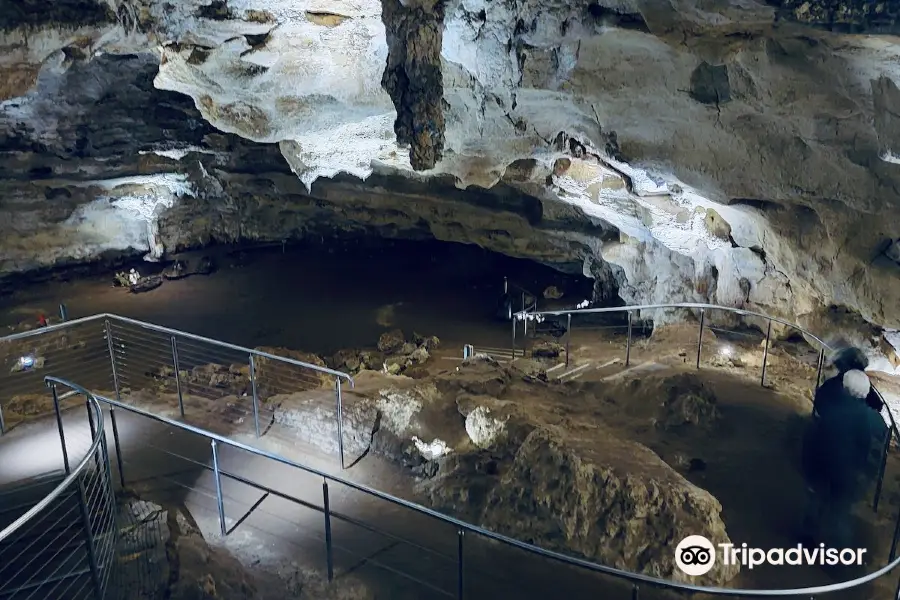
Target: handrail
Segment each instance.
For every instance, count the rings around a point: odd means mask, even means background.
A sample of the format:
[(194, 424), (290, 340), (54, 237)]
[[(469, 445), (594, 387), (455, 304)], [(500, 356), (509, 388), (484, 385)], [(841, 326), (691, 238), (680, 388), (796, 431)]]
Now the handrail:
[(627, 312), (647, 310), (672, 309), (706, 309), (723, 310), (745, 316), (750, 316), (772, 321), (795, 329), (819, 342), (826, 348), (831, 349), (824, 341), (807, 330), (795, 324), (780, 318), (738, 308), (711, 304), (697, 303), (673, 303), (669, 304), (633, 305), (626, 306), (579, 309), (569, 309), (550, 311), (542, 311), (529, 313), (530, 316), (562, 316), (570, 314), (606, 313), (619, 312)]
[(354, 379), (347, 373), (289, 358), (275, 355), (269, 353), (174, 329), (110, 313), (102, 313), (94, 315), (67, 321), (44, 327), (0, 337), (0, 341), (5, 342), (16, 341), (42, 335), (50, 332), (59, 331), (84, 323), (106, 319), (111, 319), (170, 335), (176, 335), (188, 339), (230, 349), (236, 351), (252, 354), (256, 356), (290, 364), (324, 373), (346, 380), (353, 388), (355, 384)]
[(562, 563), (633, 582), (646, 584), (667, 589), (729, 597), (760, 597), (809, 596), (849, 589), (876, 579), (900, 565), (900, 557), (874, 572), (852, 580), (821, 586), (801, 588), (768, 590), (714, 587), (695, 585), (618, 569), (550, 550), (512, 538), (460, 520), (415, 503), (312, 467), (303, 465), (278, 455), (225, 437), (179, 421), (174, 420), (98, 394), (94, 398), (113, 407), (125, 410), (164, 424), (199, 436), (219, 444), (223, 444), (303, 471), (328, 481), (334, 482), (376, 498), (430, 517), (464, 531)]
[(348, 381), (352, 387), (356, 384), (349, 374), (320, 366), (237, 345), (190, 333), (108, 313), (104, 313), (101, 317), (110, 318), (147, 329), (171, 335), (177, 335), (189, 339), (222, 347), (241, 352), (249, 353), (253, 355), (310, 369), (337, 377)]
[[(821, 345), (822, 349), (830, 351), (834, 350), (829, 344), (805, 328), (781, 318), (739, 308), (700, 303), (674, 303), (670, 304), (634, 305), (615, 307), (610, 307), (531, 312), (521, 311), (518, 315), (531, 318), (542, 316), (565, 316), (579, 314), (592, 314), (622, 312), (629, 313), (633, 311), (669, 309), (678, 309), (723, 310), (741, 315), (754, 317), (777, 323), (789, 327), (814, 340)], [(900, 439), (900, 430), (890, 409), (881, 393), (874, 384), (870, 384), (886, 407), (891, 424), (892, 433)]]
[(65, 478), (62, 482), (33, 507), (0, 532), (0, 543), (16, 532), (30, 520), (47, 508), (50, 504), (61, 496), (85, 470), (88, 464), (94, 457), (104, 438), (104, 422), (102, 410), (96, 396), (79, 385), (51, 376), (46, 376), (43, 380), (49, 384), (54, 383), (64, 385), (87, 397), (95, 414), (97, 427), (95, 437), (90, 448), (78, 464)]
[[(393, 504), (436, 519), (457, 528), (548, 559), (632, 582), (681, 591), (731, 597), (763, 597), (810, 596), (850, 589), (876, 579), (900, 565), (900, 556), (876, 571), (852, 580), (822, 586), (773, 590), (728, 588), (696, 585), (627, 571), (595, 563), (517, 540), (443, 514), (431, 509), (315, 468), (305, 466), (280, 456), (184, 423), (169, 419), (86, 390), (79, 385), (54, 377), (45, 377), (45, 381), (68, 386), (87, 397), (102, 417), (100, 402), (131, 412), (225, 445), (301, 470)], [(577, 309), (528, 313), (529, 318), (536, 315), (561, 315), (589, 313), (628, 312), (636, 310), (669, 309), (700, 309), (723, 310), (764, 319), (793, 328), (815, 340), (825, 349), (832, 349), (820, 338), (794, 324), (779, 318), (731, 307), (696, 303), (681, 303), (586, 309)], [(114, 318), (155, 330), (199, 340), (329, 373), (338, 376), (344, 375), (352, 384), (352, 378), (339, 372), (190, 334), (109, 314), (103, 314), (79, 319), (5, 338), (24, 338), (88, 321), (104, 318)], [(53, 493), (0, 534), (0, 541), (59, 496), (89, 461), (86, 457)], [(91, 456), (102, 437), (103, 418), (99, 418), (100, 431), (87, 458)], [(892, 412), (888, 409), (892, 435), (897, 434), (897, 427)]]

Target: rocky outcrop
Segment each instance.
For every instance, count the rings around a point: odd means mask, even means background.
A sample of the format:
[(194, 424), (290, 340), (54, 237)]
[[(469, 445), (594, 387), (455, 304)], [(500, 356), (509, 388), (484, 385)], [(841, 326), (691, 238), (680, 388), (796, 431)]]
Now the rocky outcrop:
[(826, 2), (652, 2), (547, 3), (543, 2), (338, 2), (323, 8), (317, 0), (276, 7), (193, 0), (175, 6), (156, 0), (110, 3), (69, 3), (8, 18), (0, 35), (0, 97), (11, 98), (0, 106), (0, 271), (6, 273), (95, 258), (105, 253), (181, 247), (215, 240), (296, 238), (349, 231), (461, 241), (591, 274), (605, 280), (597, 295), (629, 302), (709, 301), (770, 312), (812, 323), (834, 306), (850, 308), (871, 323), (898, 328), (900, 311), (886, 299), (900, 294), (897, 263), (882, 254), (900, 235), (894, 216), (900, 200), (891, 119), (896, 99), (890, 85), (894, 56), (873, 38), (836, 33), (846, 25), (862, 33), (895, 28), (896, 3)]
[(385, 25), (388, 54), (382, 85), (391, 97), (397, 113), (394, 129), (398, 145), (409, 145), (410, 165), (417, 171), (433, 169), (443, 156), (444, 143), (443, 86), (441, 67), (441, 55), (445, 0), (427, 0), (423, 2), (403, 2), (399, 0), (382, 0), (382, 19)]
[[(722, 506), (711, 494), (692, 485), (648, 448), (620, 438), (610, 431), (587, 428), (567, 432), (531, 421), (513, 403), (478, 397), (465, 399), (460, 411), (467, 407), (466, 429), (482, 452), (448, 456), (435, 478), (428, 480), (422, 487), (435, 505), (509, 536), (547, 548), (578, 554), (600, 563), (635, 572), (685, 581), (689, 580), (674, 565), (674, 544), (688, 535), (703, 535), (719, 544), (730, 541), (721, 517)], [(719, 565), (702, 579), (708, 585), (722, 585), (736, 575), (739, 567)]]
[(796, 21), (837, 31), (857, 33), (900, 33), (900, 3), (894, 1), (872, 2), (865, 0), (769, 0), (769, 3), (779, 7), (781, 16)]

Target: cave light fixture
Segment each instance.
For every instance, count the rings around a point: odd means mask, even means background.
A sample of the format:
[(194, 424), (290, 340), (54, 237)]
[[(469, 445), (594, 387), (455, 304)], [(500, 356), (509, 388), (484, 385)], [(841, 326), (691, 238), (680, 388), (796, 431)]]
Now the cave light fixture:
[(719, 353), (726, 358), (730, 358), (734, 355), (734, 351), (732, 347), (728, 345), (724, 345), (720, 347)]
[(32, 355), (24, 355), (19, 358), (18, 362), (21, 369), (24, 370), (31, 369), (35, 364), (35, 357)]

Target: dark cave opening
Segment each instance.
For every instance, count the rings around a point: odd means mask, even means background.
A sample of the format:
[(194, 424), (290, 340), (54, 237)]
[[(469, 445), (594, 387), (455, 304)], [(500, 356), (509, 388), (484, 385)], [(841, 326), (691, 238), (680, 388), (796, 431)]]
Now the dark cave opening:
[[(70, 318), (109, 312), (244, 345), (275, 345), (328, 354), (343, 348), (372, 346), (381, 334), (392, 329), (438, 336), (451, 348), (472, 344), (503, 348), (509, 344), (510, 324), (495, 317), (506, 277), (516, 295), (524, 289), (537, 298), (539, 310), (569, 309), (592, 297), (594, 281), (577, 273), (575, 264), (547, 266), (530, 260), (512, 258), (472, 245), (432, 240), (395, 240), (367, 236), (313, 239), (291, 244), (219, 244), (175, 254), (156, 264), (137, 259), (55, 271), (51, 279), (32, 283), (21, 277), (0, 304), (5, 313), (4, 326), (33, 321), (38, 313), (57, 315), (59, 304), (65, 304)], [(162, 273), (176, 259), (195, 264), (204, 256), (212, 258), (218, 269), (210, 275), (196, 275), (164, 284), (146, 293), (134, 294), (110, 284), (114, 272), (134, 268), (143, 276)], [(551, 291), (547, 299), (544, 291), (553, 286), (562, 296)]]

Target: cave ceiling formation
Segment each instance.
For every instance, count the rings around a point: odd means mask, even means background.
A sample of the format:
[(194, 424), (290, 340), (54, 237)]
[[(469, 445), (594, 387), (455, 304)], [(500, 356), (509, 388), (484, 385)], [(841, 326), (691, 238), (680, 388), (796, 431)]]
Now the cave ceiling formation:
[(0, 273), (19, 272), (132, 248), (151, 251), (151, 239), (169, 251), (215, 239), (280, 239), (352, 230), (390, 236), (457, 240), (587, 273), (629, 303), (704, 301), (756, 309), (819, 327), (836, 312), (890, 330), (900, 329), (900, 270), (889, 244), (900, 237), (900, 89), (900, 0), (732, 0), (379, 0), (0, 0)]

